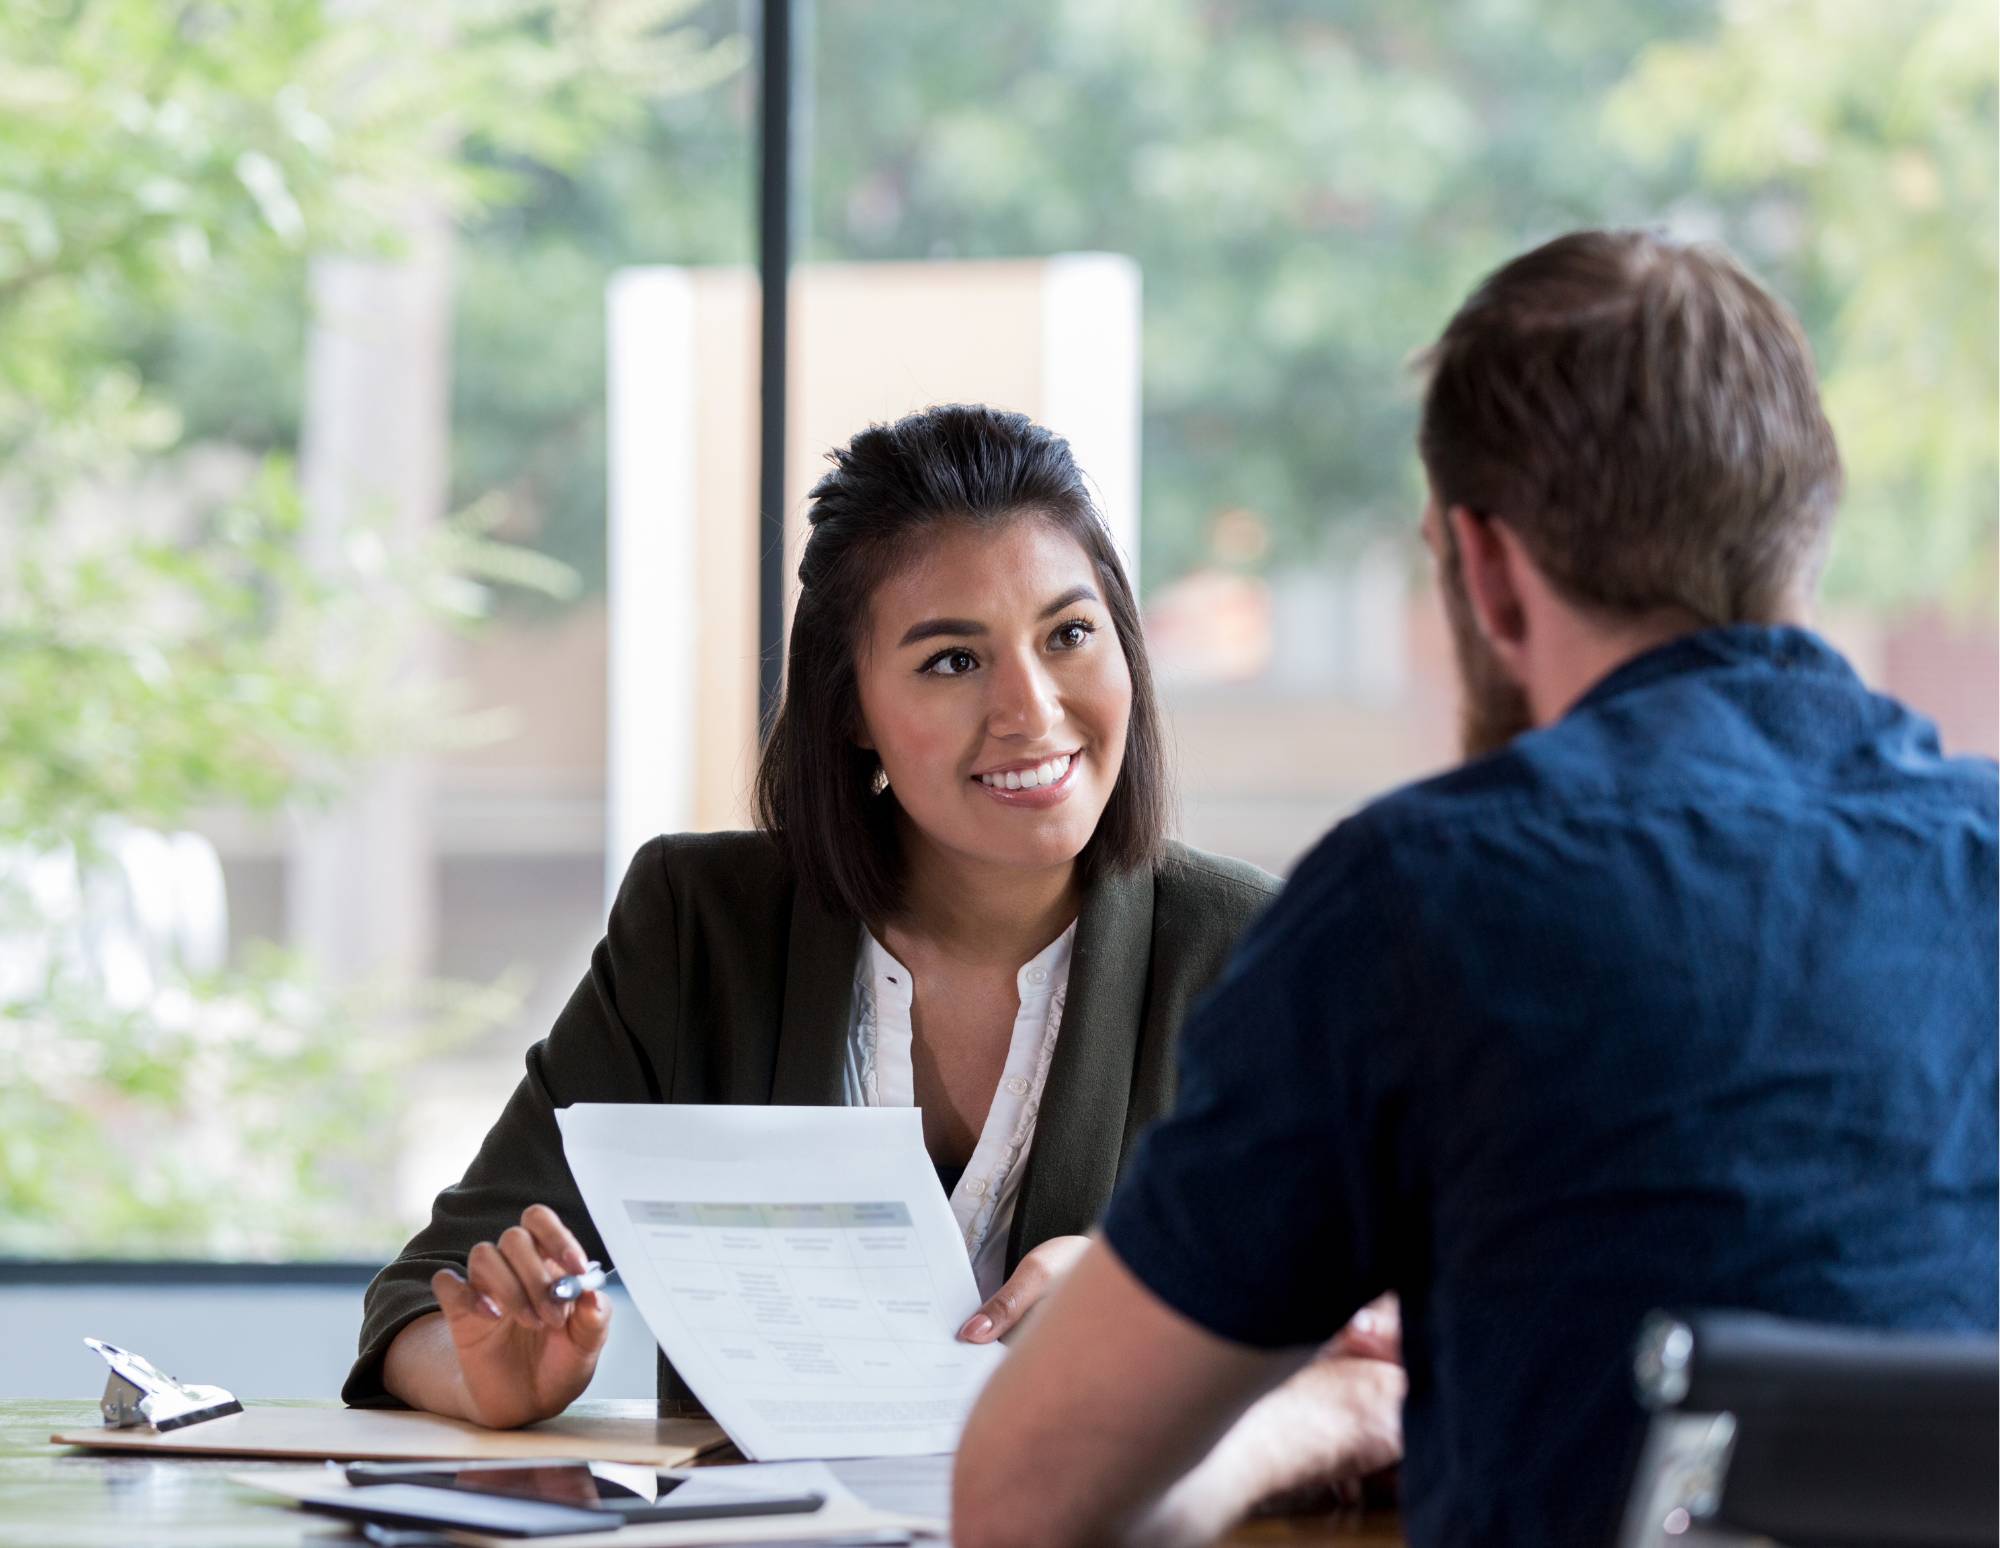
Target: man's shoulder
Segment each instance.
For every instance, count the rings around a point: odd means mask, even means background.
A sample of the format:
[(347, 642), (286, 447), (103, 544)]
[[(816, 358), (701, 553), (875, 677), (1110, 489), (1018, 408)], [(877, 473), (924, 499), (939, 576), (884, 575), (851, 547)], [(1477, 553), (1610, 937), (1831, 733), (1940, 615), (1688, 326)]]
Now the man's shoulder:
[(1393, 913), (1407, 921), (1449, 888), (1483, 886), (1506, 876), (1517, 880), (1527, 852), (1548, 852), (1535, 836), (1561, 826), (1570, 863), (1597, 838), (1612, 843), (1658, 801), (1686, 802), (1690, 790), (1655, 758), (1623, 757), (1590, 727), (1568, 720), (1522, 735), (1501, 749), (1388, 791), (1361, 806), (1325, 834), (1300, 860), (1289, 877), (1283, 913), (1290, 933), (1313, 935), (1356, 906)]
[(1828, 845), (1905, 847), (1913, 834), (1926, 833), (1959, 854), (1991, 853), (1999, 844), (2000, 772), (1990, 759), (1945, 756), (1930, 721), (1853, 680), (1772, 686), (1753, 696), (1711, 679), (1684, 678), (1586, 706), (1485, 756), (1382, 795), (1332, 830), (1292, 873), (1286, 907), (1320, 916), (1358, 889), (1407, 904), (1403, 917), (1450, 921), (1489, 904), (1513, 908), (1526, 895), (1571, 901), (1574, 925), (1590, 929), (1598, 919), (1597, 902), (1658, 880), (1651, 868), (1663, 862), (1714, 875), (1818, 864)]
[(1616, 787), (1615, 770), (1578, 767), (1573, 759), (1536, 756), (1543, 750), (1523, 744), (1547, 732), (1535, 732), (1502, 749), (1395, 788), (1367, 802), (1327, 833), (1294, 873), (1294, 884), (1308, 872), (1386, 864), (1399, 847), (1457, 827), (1495, 833), (1512, 819), (1529, 817), (1539, 809), (1564, 809), (1595, 798)]
[(1932, 721), (1889, 695), (1872, 691), (1827, 652), (1840, 669), (1780, 673), (1764, 662), (1732, 663), (1637, 683), (1609, 696), (1594, 692), (1555, 723), (1526, 733), (1497, 751), (1389, 793), (1358, 813), (1365, 826), (1387, 837), (1461, 828), (1498, 836), (1515, 826), (1559, 821), (1576, 832), (1595, 824), (1614, 832), (1668, 812), (1701, 812), (1706, 820), (1729, 820), (1730, 813), (1790, 814), (1806, 820), (1835, 811), (1893, 811), (1898, 820), (1991, 823), (2000, 800), (2000, 772), (1990, 758), (1946, 755)]

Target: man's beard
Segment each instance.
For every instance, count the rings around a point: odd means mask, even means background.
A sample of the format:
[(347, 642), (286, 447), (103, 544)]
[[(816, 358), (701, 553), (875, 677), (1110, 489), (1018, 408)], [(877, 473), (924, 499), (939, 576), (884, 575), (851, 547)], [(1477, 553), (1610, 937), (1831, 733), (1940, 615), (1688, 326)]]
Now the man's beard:
[(1478, 628), (1465, 594), (1459, 558), (1455, 546), (1450, 546), (1440, 570), (1440, 588), (1460, 677), (1460, 743), (1463, 756), (1469, 761), (1504, 748), (1519, 735), (1533, 728), (1532, 714), (1525, 692), (1507, 674)]

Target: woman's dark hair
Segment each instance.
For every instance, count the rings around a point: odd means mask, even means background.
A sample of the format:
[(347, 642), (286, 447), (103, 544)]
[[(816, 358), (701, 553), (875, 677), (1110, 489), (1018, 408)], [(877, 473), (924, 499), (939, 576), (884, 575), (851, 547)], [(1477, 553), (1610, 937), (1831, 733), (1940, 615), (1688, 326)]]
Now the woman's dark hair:
[(828, 455), (833, 467), (811, 491), (783, 697), (765, 743), (756, 777), (756, 812), (802, 883), (827, 906), (869, 921), (892, 917), (900, 908), (903, 880), (894, 791), (872, 794), (877, 757), (855, 744), (860, 721), (856, 658), (876, 588), (914, 555), (928, 533), (952, 522), (990, 528), (1022, 517), (1044, 519), (1076, 539), (1093, 563), (1129, 669), (1132, 699), (1121, 773), (1081, 860), (1083, 878), (1152, 863), (1163, 840), (1170, 804), (1162, 728), (1135, 597), (1104, 521), (1065, 440), (1023, 415), (975, 405), (942, 405), (867, 429)]

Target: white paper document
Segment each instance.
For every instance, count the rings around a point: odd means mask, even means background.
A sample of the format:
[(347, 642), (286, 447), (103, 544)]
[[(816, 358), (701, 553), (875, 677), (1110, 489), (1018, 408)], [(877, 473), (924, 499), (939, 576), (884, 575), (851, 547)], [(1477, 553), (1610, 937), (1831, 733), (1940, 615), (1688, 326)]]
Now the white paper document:
[(675, 1471), (671, 1476), (682, 1480), (671, 1492), (674, 1503), (682, 1505), (706, 1504), (752, 1495), (819, 1493), (828, 1503), (864, 1509), (863, 1501), (822, 1461), (809, 1461), (716, 1465)]
[(924, 1147), (919, 1109), (581, 1104), (557, 1111), (568, 1161), (591, 1216), (638, 1310), (673, 1365), (746, 1456), (761, 1461), (939, 1453), (953, 1450), (971, 1402), (1004, 1355), (1000, 1346), (960, 1344), (954, 1334), (981, 1302), (962, 1238)]

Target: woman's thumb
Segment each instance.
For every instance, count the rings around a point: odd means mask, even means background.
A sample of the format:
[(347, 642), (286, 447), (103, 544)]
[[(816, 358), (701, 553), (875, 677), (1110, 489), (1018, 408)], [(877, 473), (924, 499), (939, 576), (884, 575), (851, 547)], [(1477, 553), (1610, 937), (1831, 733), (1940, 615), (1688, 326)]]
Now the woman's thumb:
[(594, 1356), (602, 1347), (608, 1335), (611, 1318), (611, 1304), (608, 1296), (601, 1290), (593, 1290), (580, 1297), (566, 1322), (570, 1338), (580, 1353)]

